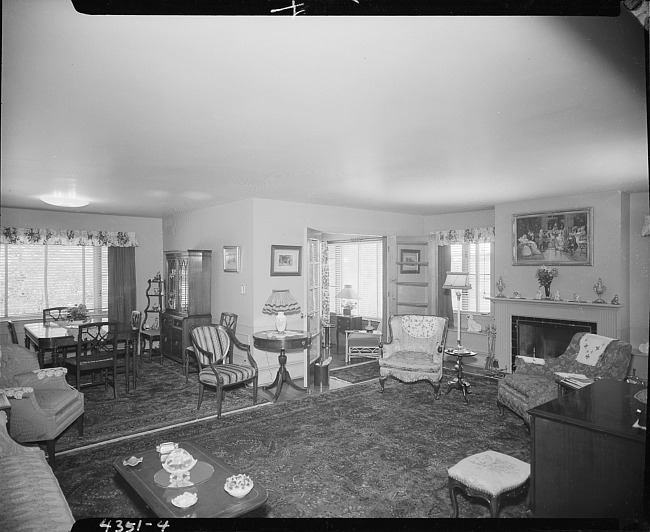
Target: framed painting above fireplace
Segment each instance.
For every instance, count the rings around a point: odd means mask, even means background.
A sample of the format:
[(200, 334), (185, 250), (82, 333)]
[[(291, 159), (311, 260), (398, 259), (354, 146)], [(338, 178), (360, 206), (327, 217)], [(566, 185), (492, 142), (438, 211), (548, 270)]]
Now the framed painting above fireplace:
[(513, 259), (513, 265), (560, 265), (564, 266), (577, 265), (581, 266), (592, 265), (593, 258), (592, 209), (587, 207), (583, 209), (552, 211), (538, 213), (513, 215), (512, 219)]

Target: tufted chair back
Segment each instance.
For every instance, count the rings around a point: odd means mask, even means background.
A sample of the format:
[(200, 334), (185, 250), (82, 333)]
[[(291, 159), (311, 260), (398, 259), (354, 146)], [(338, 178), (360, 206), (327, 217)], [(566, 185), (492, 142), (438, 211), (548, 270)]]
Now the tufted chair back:
[(231, 343), (231, 339), (225, 326), (209, 325), (195, 327), (191, 331), (191, 338), (194, 346), (197, 359), (202, 367), (208, 366), (211, 363), (218, 363), (224, 359), (229, 351)]
[(427, 353), (432, 358), (442, 358), (442, 351), (446, 338), (448, 318), (429, 315), (420, 315), (408, 314), (406, 315), (392, 315), (389, 321), (389, 337), (393, 340), (384, 345), (383, 358), (387, 358), (399, 351), (407, 351)]

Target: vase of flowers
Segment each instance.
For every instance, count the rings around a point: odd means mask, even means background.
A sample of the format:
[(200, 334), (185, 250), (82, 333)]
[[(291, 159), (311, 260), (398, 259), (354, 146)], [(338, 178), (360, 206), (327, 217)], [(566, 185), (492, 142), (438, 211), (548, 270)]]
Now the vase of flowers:
[(545, 299), (551, 299), (551, 284), (554, 278), (559, 275), (557, 268), (552, 268), (542, 265), (536, 272), (536, 277), (541, 287), (543, 287), (545, 292)]
[(72, 307), (68, 310), (68, 320), (73, 321), (86, 321), (88, 317), (88, 310), (85, 304), (80, 304)]

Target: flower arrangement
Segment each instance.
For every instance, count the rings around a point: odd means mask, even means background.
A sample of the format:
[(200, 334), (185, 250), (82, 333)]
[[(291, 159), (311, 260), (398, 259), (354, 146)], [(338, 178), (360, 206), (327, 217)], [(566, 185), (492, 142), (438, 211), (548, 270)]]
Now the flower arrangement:
[(550, 268), (544, 265), (537, 269), (536, 273), (536, 277), (540, 284), (541, 285), (549, 285), (553, 280), (553, 279), (559, 275), (557, 268)]
[(68, 310), (68, 319), (72, 321), (81, 321), (85, 320), (88, 316), (88, 310), (85, 304), (80, 304), (72, 307)]

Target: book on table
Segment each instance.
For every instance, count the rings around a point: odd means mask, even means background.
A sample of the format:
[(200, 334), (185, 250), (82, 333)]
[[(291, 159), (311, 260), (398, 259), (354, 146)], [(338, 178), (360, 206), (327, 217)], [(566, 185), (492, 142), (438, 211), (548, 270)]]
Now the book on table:
[(589, 378), (583, 374), (568, 373), (560, 372), (554, 373), (559, 377), (561, 382), (575, 388), (581, 388), (588, 385), (593, 383), (594, 379)]

